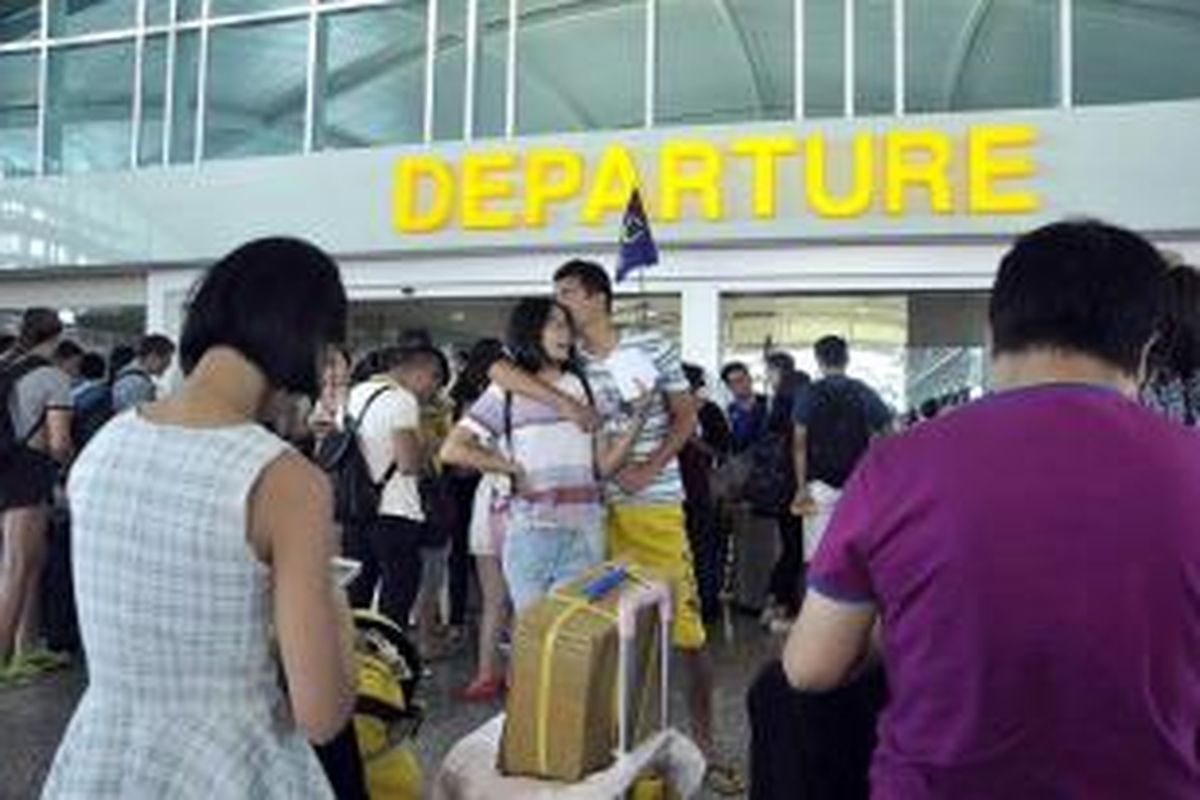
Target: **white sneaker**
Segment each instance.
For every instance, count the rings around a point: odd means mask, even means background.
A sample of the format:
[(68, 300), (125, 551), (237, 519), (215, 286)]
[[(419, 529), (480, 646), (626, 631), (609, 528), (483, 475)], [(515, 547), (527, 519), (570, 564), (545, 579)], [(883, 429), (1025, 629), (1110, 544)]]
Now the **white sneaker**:
[(768, 629), (772, 634), (785, 635), (789, 633), (794, 624), (795, 619), (780, 615), (770, 621)]

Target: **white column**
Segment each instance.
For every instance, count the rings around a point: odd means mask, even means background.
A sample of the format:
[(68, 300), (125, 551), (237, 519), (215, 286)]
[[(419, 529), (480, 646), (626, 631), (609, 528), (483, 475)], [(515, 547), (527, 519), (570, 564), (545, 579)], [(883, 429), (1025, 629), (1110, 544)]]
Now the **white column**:
[(681, 329), (681, 346), (684, 360), (703, 366), (711, 377), (719, 370), (721, 358), (721, 333), (720, 294), (716, 286), (709, 285), (688, 285), (683, 288), (681, 299), (682, 312)]

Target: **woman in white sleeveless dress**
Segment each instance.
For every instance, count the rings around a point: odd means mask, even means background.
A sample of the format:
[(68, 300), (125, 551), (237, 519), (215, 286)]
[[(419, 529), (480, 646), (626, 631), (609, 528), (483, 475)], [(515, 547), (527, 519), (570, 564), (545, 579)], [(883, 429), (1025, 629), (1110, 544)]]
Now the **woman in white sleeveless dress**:
[(345, 726), (353, 701), (349, 618), (344, 596), (333, 584), (329, 562), (335, 551), (329, 486), (325, 476), (256, 422), (284, 392), (316, 395), (318, 365), (328, 343), (342, 340), (347, 303), (335, 264), (319, 250), (296, 240), (266, 238), (238, 249), (210, 269), (190, 302), (179, 355), (186, 380), (177, 394), (118, 416), (93, 439), (72, 470), (68, 491), (72, 508), (75, 584), (90, 683), (69, 727), (44, 789), (43, 798), (214, 800), (333, 797), (310, 743), (327, 741)]

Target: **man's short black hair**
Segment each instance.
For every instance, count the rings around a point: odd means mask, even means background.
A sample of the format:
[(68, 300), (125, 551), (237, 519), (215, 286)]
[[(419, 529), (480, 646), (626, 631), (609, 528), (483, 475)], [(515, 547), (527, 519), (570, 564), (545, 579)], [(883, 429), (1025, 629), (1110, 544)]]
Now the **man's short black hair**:
[(137, 353), (138, 357), (142, 359), (153, 356), (168, 358), (173, 356), (176, 348), (173, 342), (166, 336), (159, 334), (149, 334), (142, 337), (138, 344)]
[(577, 280), (589, 295), (600, 293), (605, 296), (606, 309), (611, 311), (613, 303), (613, 291), (611, 279), (603, 266), (594, 262), (581, 259), (572, 259), (558, 268), (553, 277), (554, 282), (573, 278)]
[(989, 313), (995, 355), (1019, 353), (1039, 348), (1060, 349), (1098, 358), (1133, 376), (1139, 371), (1145, 347), (1154, 334), (1162, 310), (1167, 265), (1156, 249), (1138, 234), (1099, 221), (1085, 220), (1050, 224), (1021, 236), (1002, 260), (991, 295)]
[(100, 353), (94, 352), (88, 352), (83, 355), (80, 366), (80, 376), (87, 380), (103, 380), (107, 372), (107, 364), (105, 359)]
[(84, 356), (84, 350), (79, 344), (72, 340), (64, 339), (56, 346), (54, 354), (54, 361), (61, 362)]
[(846, 367), (849, 360), (849, 350), (847, 340), (835, 335), (828, 335), (819, 339), (814, 345), (814, 352), (818, 363), (821, 367), (838, 369)]
[(790, 375), (796, 371), (794, 358), (789, 353), (782, 351), (775, 351), (768, 354), (765, 359), (768, 369), (774, 369), (779, 371), (785, 375)]
[(384, 357), (388, 370), (398, 369), (402, 370), (431, 369), (436, 371), (438, 375), (438, 383), (444, 387), (448, 382), (450, 377), (449, 362), (443, 352), (433, 345), (416, 345), (418, 346), (388, 348)]
[(347, 297), (335, 262), (319, 248), (298, 239), (275, 237), (251, 241), (225, 256), (207, 271), (189, 299), (180, 350), (182, 372), (188, 375), (209, 349), (225, 345), (238, 351), (261, 369), (273, 387), (315, 397), (319, 390), (319, 372), (327, 345), (343, 341), (346, 329)]
[(704, 369), (698, 365), (686, 362), (682, 364), (683, 372), (690, 385), (691, 391), (695, 392), (707, 385)]
[(728, 386), (734, 373), (739, 372), (743, 372), (749, 375), (749, 370), (746, 364), (740, 361), (733, 361), (726, 364), (721, 371), (721, 379)]

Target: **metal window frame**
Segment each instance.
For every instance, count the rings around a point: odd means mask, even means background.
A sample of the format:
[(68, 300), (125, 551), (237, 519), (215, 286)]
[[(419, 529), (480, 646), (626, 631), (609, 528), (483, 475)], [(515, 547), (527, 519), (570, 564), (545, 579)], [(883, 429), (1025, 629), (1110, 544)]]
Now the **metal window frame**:
[(518, 52), (517, 48), (518, 44), (519, 9), (518, 0), (508, 0), (508, 35), (506, 59), (505, 92), (505, 112), (504, 139), (509, 140), (514, 139), (516, 128), (517, 94), (516, 75)]
[(1074, 0), (1059, 0), (1059, 107), (1065, 109), (1073, 108), (1075, 104), (1074, 89)]
[(658, 6), (657, 0), (645, 0), (645, 53), (643, 89), (644, 93), (644, 127), (649, 129), (655, 126), (656, 111), (657, 76)]
[(799, 120), (805, 119), (807, 114), (805, 90), (806, 69), (805, 60), (806, 55), (805, 38), (806, 32), (805, 21), (806, 5), (805, 0), (793, 0), (793, 78), (794, 84), (793, 89), (794, 119)]
[(439, 0), (428, 0), (426, 26), (426, 47), (425, 78), (423, 108), (423, 143), (428, 144), (433, 143), (434, 137), (435, 109), (434, 105), (435, 91), (435, 81), (439, 15)]
[(143, 114), (143, 75), (144, 61), (146, 8), (147, 0), (137, 0), (137, 34), (135, 40), (135, 57), (132, 114), (131, 125), (129, 169), (134, 170), (138, 169), (141, 141), (141, 125)]
[(847, 118), (854, 118), (856, 109), (856, 53), (855, 44), (856, 4), (857, 0), (843, 0), (843, 116)]
[(893, 0), (893, 111), (896, 116), (906, 116), (907, 66), (907, 36), (906, 15), (907, 11), (906, 0)]

